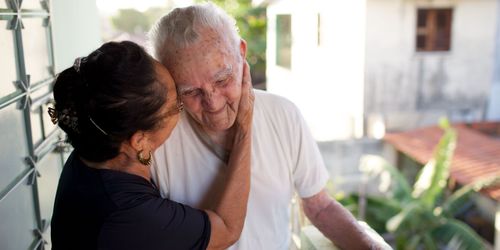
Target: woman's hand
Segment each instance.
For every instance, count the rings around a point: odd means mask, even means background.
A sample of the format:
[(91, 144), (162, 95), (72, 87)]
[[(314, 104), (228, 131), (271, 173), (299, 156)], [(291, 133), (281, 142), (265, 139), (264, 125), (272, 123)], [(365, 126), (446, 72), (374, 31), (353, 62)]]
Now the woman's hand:
[(241, 96), (235, 123), (235, 135), (230, 156), (227, 165), (226, 176), (227, 180), (220, 201), (216, 206), (214, 210), (206, 210), (211, 223), (211, 238), (207, 249), (226, 249), (238, 240), (242, 231), (246, 215), (248, 198), (250, 190), (251, 147), (252, 129), (252, 122), (255, 97), (253, 91), (248, 63), (245, 61), (243, 68), (243, 73), (241, 91)]
[(238, 129), (245, 134), (248, 134), (251, 130), (255, 97), (252, 84), (250, 72), (250, 67), (246, 59), (243, 68), (243, 73), (241, 89), (241, 94), (238, 112), (236, 119), (236, 124)]

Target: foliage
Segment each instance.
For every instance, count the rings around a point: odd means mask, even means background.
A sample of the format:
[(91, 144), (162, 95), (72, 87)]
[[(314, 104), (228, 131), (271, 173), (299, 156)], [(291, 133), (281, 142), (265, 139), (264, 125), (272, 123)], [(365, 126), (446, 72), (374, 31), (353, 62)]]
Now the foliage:
[[(252, 0), (214, 0), (213, 3), (219, 6), (235, 18), (241, 37), (247, 41), (247, 58), (252, 70), (252, 79), (254, 83), (260, 83), (265, 82), (266, 58), (266, 34), (267, 26), (266, 7), (252, 6)], [(120, 9), (117, 15), (113, 16), (111, 20), (114, 27), (119, 30), (131, 34), (143, 34), (149, 30), (159, 17), (169, 12), (172, 8), (172, 1), (166, 1), (168, 6), (162, 7), (153, 7), (143, 12), (133, 9)], [(203, 2), (205, 1), (197, 0), (197, 2)]]
[(159, 18), (164, 15), (170, 11), (171, 6), (169, 5), (165, 7), (152, 7), (143, 12), (139, 11), (135, 9), (120, 9), (116, 15), (111, 18), (112, 23), (115, 28), (121, 31), (126, 32), (132, 34), (139, 34), (147, 32), (157, 20)]
[[(471, 193), (500, 182), (499, 178), (484, 180), (463, 187), (449, 195), (444, 195), (449, 177), (451, 161), (455, 147), (457, 135), (447, 122), (441, 122), (444, 133), (434, 151), (433, 157), (421, 170), (412, 188), (402, 174), (394, 167), (378, 156), (367, 156), (362, 159), (360, 170), (370, 175), (377, 176), (385, 172), (391, 175), (391, 192), (382, 197), (366, 197), (366, 222), (379, 233), (383, 235), (389, 233), (395, 237), (395, 249), (484, 249), (481, 237), (476, 234), (468, 225), (454, 218), (469, 199)], [(353, 194), (339, 201), (354, 213), (361, 209), (358, 205), (359, 195)]]
[[(252, 0), (213, 0), (212, 2), (223, 9), (229, 14), (235, 18), (241, 37), (247, 41), (247, 58), (252, 70), (252, 79), (254, 83), (260, 83), (265, 81), (266, 57), (266, 34), (267, 26), (266, 7), (252, 6)], [(204, 1), (198, 0), (197, 2), (206, 2)]]
[(147, 31), (149, 28), (149, 22), (147, 16), (143, 13), (137, 10), (133, 9), (120, 9), (117, 15), (111, 18), (114, 27), (119, 30), (133, 34)]

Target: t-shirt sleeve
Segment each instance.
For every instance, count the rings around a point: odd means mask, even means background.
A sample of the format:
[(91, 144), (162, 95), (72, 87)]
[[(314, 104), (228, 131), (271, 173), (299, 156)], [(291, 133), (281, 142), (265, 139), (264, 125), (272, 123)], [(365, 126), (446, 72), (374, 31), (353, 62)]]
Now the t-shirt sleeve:
[(310, 197), (320, 192), (325, 186), (329, 178), (329, 174), (325, 167), (323, 159), (318, 147), (317, 143), (314, 139), (305, 121), (297, 107), (291, 103), (289, 115), (292, 120), (289, 124), (291, 133), (289, 137), (290, 141), (292, 160), (294, 162), (292, 171), (294, 184), (298, 195), (302, 198)]
[(205, 211), (199, 210), (170, 200), (157, 197), (148, 197), (147, 201), (141, 202), (141, 205), (128, 209), (116, 212), (110, 216), (103, 227), (100, 237), (100, 245), (105, 249), (206, 249), (210, 239), (210, 222), (208, 216)]

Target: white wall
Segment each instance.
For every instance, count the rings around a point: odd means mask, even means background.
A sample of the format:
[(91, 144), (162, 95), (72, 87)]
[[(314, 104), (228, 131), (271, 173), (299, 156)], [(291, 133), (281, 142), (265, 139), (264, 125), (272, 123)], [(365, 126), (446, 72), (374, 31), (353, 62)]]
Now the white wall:
[[(383, 113), (391, 129), (407, 129), (410, 124), (419, 125), (436, 124), (438, 116), (447, 115), (454, 121), (468, 121), (477, 120), (483, 117), (490, 87), (492, 82), (497, 4), (497, 0), (449, 0), (423, 1), (367, 0), (366, 51), (366, 113)], [(415, 52), (416, 8), (423, 7), (453, 7), (451, 50), (447, 52)]]
[[(321, 141), (362, 136), (363, 126), (363, 91), (364, 53), (365, 0), (354, 0), (304, 1), (275, 1), (268, 7), (267, 60), (267, 87), (268, 91), (287, 97), (295, 103), (300, 108), (316, 139)], [(277, 14), (292, 14), (292, 55), (291, 70), (275, 65), (276, 50), (276, 28), (275, 23)], [(321, 26), (322, 46), (317, 47), (317, 16), (319, 12), (322, 17)]]
[(102, 43), (100, 35), (99, 20), (98, 11), (96, 5), (95, 0), (51, 0), (52, 16), (52, 29), (54, 49), (55, 65), (56, 72), (59, 72), (72, 65), (76, 57), (88, 55), (92, 51), (98, 48)]
[(488, 105), (489, 105), (488, 110), (487, 119), (491, 120), (500, 121), (500, 0), (497, 0), (497, 15), (496, 30), (496, 34), (495, 43), (496, 41), (495, 50), (495, 60), (494, 65), (493, 80), (490, 93), (490, 97)]

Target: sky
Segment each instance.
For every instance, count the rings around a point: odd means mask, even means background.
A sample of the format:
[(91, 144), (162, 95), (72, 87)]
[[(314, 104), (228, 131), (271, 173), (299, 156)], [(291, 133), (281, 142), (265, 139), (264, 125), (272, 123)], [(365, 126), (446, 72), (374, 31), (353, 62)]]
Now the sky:
[[(166, 6), (169, 0), (101, 0), (97, 0), (96, 3), (98, 8), (101, 12), (110, 13), (116, 12), (118, 9), (131, 8), (138, 9), (136, 10), (143, 11), (154, 6)], [(191, 0), (170, 0), (174, 3), (176, 7), (180, 7), (188, 5), (194, 1)]]

